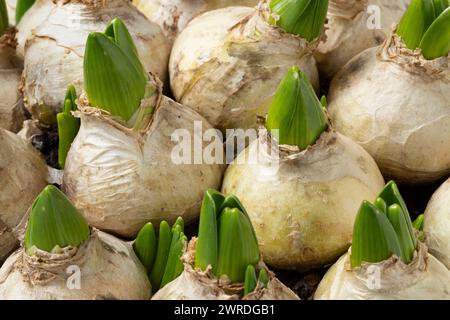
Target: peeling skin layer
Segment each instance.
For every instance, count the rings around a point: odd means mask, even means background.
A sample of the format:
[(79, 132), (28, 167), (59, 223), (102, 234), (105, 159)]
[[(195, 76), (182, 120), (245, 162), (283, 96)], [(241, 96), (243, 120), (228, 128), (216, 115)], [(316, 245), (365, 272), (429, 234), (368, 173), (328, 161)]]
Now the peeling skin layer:
[(414, 184), (431, 182), (450, 174), (450, 76), (449, 57), (444, 57), (430, 61), (425, 60), (421, 55), (406, 48), (396, 36), (392, 36), (382, 47), (369, 49), (352, 59), (337, 75), (331, 84), (329, 95), (329, 109), (337, 130), (360, 144), (374, 157), (384, 175), (404, 183)]
[(314, 300), (450, 300), (450, 272), (444, 265), (431, 255), (427, 253), (426, 245), (420, 244), (420, 249), (415, 254), (414, 260), (407, 266), (396, 256), (377, 264), (366, 264), (360, 268), (352, 270), (350, 264), (350, 251), (343, 256), (331, 267), (322, 280), (314, 296)]
[(256, 0), (197, 0), (193, 1), (179, 0), (133, 0), (133, 4), (152, 21), (158, 24), (162, 29), (167, 37), (173, 42), (178, 34), (178, 33), (182, 31), (191, 19), (204, 12), (230, 6), (246, 6), (253, 7), (260, 1)]
[[(180, 215), (188, 222), (197, 218), (204, 191), (210, 188), (219, 188), (223, 169), (220, 164), (176, 164), (172, 158), (172, 152), (180, 142), (171, 140), (171, 135), (179, 128), (190, 134), (192, 138), (202, 141), (201, 131), (194, 133), (194, 121), (201, 121), (203, 132), (211, 127), (204, 119), (195, 112), (163, 96), (160, 105), (153, 116), (153, 120), (148, 130), (142, 133), (123, 127), (109, 117), (101, 113), (99, 109), (86, 108), (80, 113), (81, 121), (80, 130), (69, 151), (66, 162), (63, 188), (76, 207), (81, 210), (91, 225), (127, 237), (134, 237), (142, 226), (149, 221), (158, 224), (162, 219), (172, 223)], [(217, 135), (211, 139), (222, 145), (221, 138)], [(209, 143), (203, 142), (201, 152)], [(194, 154), (187, 150), (189, 155)]]
[(257, 126), (257, 115), (264, 116), (267, 111), (268, 105), (279, 83), (289, 68), (295, 65), (300, 66), (310, 78), (315, 87), (318, 88), (318, 75), (316, 65), (311, 53), (311, 49), (304, 39), (282, 32), (279, 28), (271, 26), (266, 22), (267, 9), (263, 6), (259, 8), (231, 7), (205, 13), (191, 21), (175, 42), (169, 64), (169, 68), (172, 90), (177, 100), (199, 112), (216, 128), (251, 128)]
[[(330, 79), (352, 58), (366, 49), (380, 45), (390, 34), (393, 26), (400, 20), (408, 5), (410, 0), (330, 0), (326, 26), (325, 24), (326, 31), (314, 55), (317, 61), (321, 76)], [(373, 23), (377, 22), (379, 17), (380, 27), (369, 28)], [(380, 12), (369, 11), (369, 6), (373, 6), (374, 10), (379, 8)]]
[(431, 199), (426, 209), (425, 213), (424, 232), (425, 230), (427, 244), (431, 253), (447, 266), (450, 270), (450, 178), (438, 189)]
[(168, 44), (159, 26), (149, 21), (130, 2), (123, 0), (96, 0), (89, 3), (73, 1), (67, 3), (59, 2), (51, 7), (50, 11), (47, 15), (45, 9), (40, 9), (41, 18), (46, 17), (42, 23), (32, 29), (25, 46), (24, 95), (26, 105), (35, 117), (39, 117), (43, 105), (47, 106), (53, 114), (60, 110), (63, 103), (64, 93), (68, 85), (73, 82), (77, 88), (77, 92), (81, 92), (83, 76), (83, 58), (86, 40), (90, 32), (98, 31), (103, 32), (109, 22), (116, 17), (120, 17), (127, 27), (134, 41), (141, 59), (147, 70), (157, 74), (163, 80), (165, 79), (169, 53)]
[(17, 239), (16, 228), (19, 224), (36, 197), (46, 185), (47, 167), (44, 161), (33, 147), (15, 134), (0, 128), (0, 180), (1, 184), (0, 199), (0, 261), (3, 261), (8, 253), (18, 244), (16, 240)]
[(226, 171), (222, 189), (225, 194), (234, 194), (239, 198), (248, 212), (256, 232), (261, 252), (267, 264), (277, 269), (293, 269), (304, 271), (332, 263), (347, 250), (351, 243), (354, 220), (362, 200), (374, 200), (385, 184), (374, 161), (363, 149), (346, 137), (332, 131), (323, 134), (316, 144), (305, 151), (301, 152), (297, 148), (281, 145), (279, 168), (274, 157), (269, 155), (268, 137), (265, 133), (260, 134), (259, 145), (257, 140), (237, 157)]
[[(184, 271), (180, 276), (161, 289), (153, 296), (152, 300), (236, 300), (241, 299), (244, 288), (242, 283), (233, 284), (229, 282), (228, 277), (217, 278), (212, 274), (210, 270), (202, 271), (194, 268), (195, 254), (195, 243), (197, 239), (193, 238), (190, 242), (187, 250), (182, 258), (184, 265)], [(267, 289), (257, 287), (254, 292), (244, 297), (243, 300), (299, 300), (299, 298), (287, 287), (280, 282), (271, 271), (267, 269), (263, 262), (260, 262), (259, 268), (264, 268), (268, 272), (269, 278), (269, 283)]]
[(18, 88), (20, 83), (21, 73), (21, 64), (16, 57), (15, 52), (14, 30), (10, 29), (5, 34), (0, 37), (0, 121), (0, 128), (2, 128), (15, 132), (19, 131), (25, 118), (22, 100)]
[[(146, 300), (150, 299), (151, 287), (144, 268), (135, 255), (131, 245), (103, 232), (94, 229), (89, 240), (78, 249), (74, 248), (64, 248), (58, 253), (49, 253), (38, 250), (34, 256), (28, 256), (23, 248), (11, 255), (0, 270), (0, 299), (5, 300), (21, 299), (30, 300), (56, 300), (130, 299)], [(79, 290), (71, 288), (70, 283), (75, 286), (76, 282), (70, 280), (77, 275), (70, 270), (75, 266), (79, 268), (80, 282)]]

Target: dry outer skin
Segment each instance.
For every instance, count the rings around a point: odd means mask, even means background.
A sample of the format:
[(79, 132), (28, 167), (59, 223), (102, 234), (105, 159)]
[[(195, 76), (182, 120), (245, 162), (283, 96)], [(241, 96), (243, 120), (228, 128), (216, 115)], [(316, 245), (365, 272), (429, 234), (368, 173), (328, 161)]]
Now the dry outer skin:
[(230, 6), (254, 6), (260, 1), (256, 0), (197, 0), (193, 1), (179, 0), (133, 0), (133, 4), (152, 21), (158, 24), (163, 30), (167, 37), (174, 41), (178, 33), (182, 31), (191, 19), (204, 12)]
[(14, 30), (8, 30), (5, 34), (0, 37), (0, 119), (0, 128), (2, 128), (15, 132), (19, 131), (25, 118), (23, 103), (19, 90), (21, 75), (21, 63), (16, 56), (15, 51)]
[(47, 168), (45, 163), (36, 150), (28, 143), (15, 134), (0, 128), (0, 209), (0, 261), (3, 261), (8, 253), (18, 244), (16, 240), (17, 239), (16, 228), (19, 224), (36, 197), (40, 193), (47, 183), (46, 179), (47, 175)]
[(305, 40), (293, 35), (285, 33), (279, 28), (270, 25), (266, 22), (267, 10), (264, 3), (259, 8), (231, 7), (208, 12), (201, 15), (190, 22), (177, 39), (174, 45), (169, 65), (169, 70), (172, 90), (177, 101), (192, 108), (200, 113), (216, 128), (257, 128), (257, 116), (265, 116), (268, 105), (280, 81), (290, 67), (297, 65), (303, 69), (314, 85), (318, 88), (318, 74), (314, 58), (311, 53), (312, 45), (307, 44)]
[(296, 147), (281, 146), (280, 159), (275, 154), (276, 146), (269, 147), (270, 139), (265, 131), (261, 131), (259, 140), (254, 142), (236, 158), (226, 171), (222, 187), (224, 194), (234, 194), (239, 198), (247, 210), (255, 230), (264, 260), (269, 266), (278, 269), (305, 271), (332, 263), (347, 250), (351, 243), (354, 220), (362, 200), (374, 200), (384, 185), (383, 178), (372, 158), (359, 146), (349, 139), (333, 131), (325, 132), (314, 146), (301, 153)]
[(45, 21), (52, 10), (55, 6), (55, 3), (51, 0), (36, 0), (32, 7), (28, 9), (26, 13), (23, 16), (20, 22), (16, 27), (18, 31), (16, 36), (17, 42), (17, 54), (22, 60), (25, 55), (25, 44), (27, 39), (35, 28)]
[(360, 268), (352, 270), (350, 264), (350, 251), (343, 256), (332, 266), (323, 279), (315, 294), (314, 299), (319, 300), (450, 300), (450, 271), (432, 255), (427, 253), (426, 245), (420, 244), (419, 251), (415, 253), (414, 259), (409, 265), (405, 265), (398, 257), (394, 256), (383, 262), (376, 264), (365, 264)]
[(431, 199), (425, 211), (424, 229), (426, 236), (427, 244), (431, 253), (435, 256), (450, 269), (450, 189), (450, 178), (437, 190)]
[[(135, 255), (131, 245), (103, 232), (94, 229), (88, 241), (79, 248), (64, 248), (58, 253), (49, 253), (37, 250), (35, 256), (28, 256), (23, 248), (11, 255), (0, 270), (0, 299), (5, 300), (21, 299), (32, 300), (56, 300), (129, 299), (148, 300), (151, 296), (151, 287), (145, 269)], [(80, 278), (79, 289), (75, 288), (77, 284), (74, 279), (78, 274)]]
[[(411, 0), (330, 0), (325, 34), (314, 55), (317, 61), (321, 76), (330, 79), (352, 58), (366, 49), (380, 45), (390, 35), (393, 25), (399, 21)], [(373, 24), (379, 22), (380, 26)]]
[(267, 289), (257, 287), (255, 291), (242, 298), (244, 288), (242, 283), (231, 284), (227, 277), (216, 278), (209, 269), (203, 271), (194, 268), (196, 238), (193, 238), (190, 242), (187, 250), (182, 257), (184, 264), (184, 272), (177, 278), (158, 291), (152, 298), (152, 300), (236, 300), (240, 299), (247, 300), (298, 300), (299, 298), (287, 287), (278, 280), (273, 273), (269, 271), (262, 261), (258, 268), (265, 268), (269, 276), (269, 283)]
[[(147, 70), (155, 73), (163, 80), (165, 79), (169, 53), (169, 46), (159, 26), (151, 22), (130, 3), (125, 0), (96, 0), (82, 2), (74, 0), (68, 2), (62, 0), (53, 5), (45, 20), (31, 31), (25, 46), (24, 87), (24, 97), (26, 106), (36, 118), (45, 119), (45, 112), (56, 113), (61, 109), (66, 89), (69, 84), (74, 83), (81, 93), (83, 74), (83, 58), (86, 40), (90, 32), (98, 31), (103, 32), (109, 22), (118, 16), (127, 27), (135, 43), (142, 62)], [(45, 16), (45, 9), (41, 9), (41, 17)]]
[(392, 36), (383, 46), (366, 50), (348, 63), (336, 76), (331, 85), (329, 93), (329, 108), (336, 129), (360, 144), (374, 157), (384, 175), (403, 183), (416, 184), (435, 181), (450, 174), (450, 74), (449, 57), (444, 57), (430, 61), (424, 59), (418, 51), (414, 52), (404, 47), (397, 36)]
[[(203, 133), (212, 127), (202, 117), (192, 110), (181, 105), (166, 97), (162, 97), (157, 106), (151, 123), (147, 129), (138, 131), (126, 128), (98, 109), (83, 106), (80, 113), (81, 123), (80, 130), (69, 151), (64, 172), (63, 187), (67, 195), (76, 207), (82, 211), (91, 225), (127, 237), (134, 237), (146, 222), (159, 223), (162, 219), (172, 223), (180, 215), (188, 222), (197, 218), (204, 191), (210, 188), (219, 188), (222, 176), (223, 166), (219, 164), (208, 164), (204, 161), (200, 164), (196, 164), (192, 161), (187, 164), (177, 164), (172, 154), (178, 155), (176, 147), (179, 143), (175, 138), (173, 142), (171, 136), (178, 129), (188, 133), (193, 140), (198, 139), (202, 148), (196, 148), (196, 152), (202, 152), (208, 143), (202, 141)], [(194, 131), (194, 121), (201, 123), (203, 129)], [(223, 142), (214, 130), (216, 141)], [(186, 150), (193, 160), (192, 153)]]

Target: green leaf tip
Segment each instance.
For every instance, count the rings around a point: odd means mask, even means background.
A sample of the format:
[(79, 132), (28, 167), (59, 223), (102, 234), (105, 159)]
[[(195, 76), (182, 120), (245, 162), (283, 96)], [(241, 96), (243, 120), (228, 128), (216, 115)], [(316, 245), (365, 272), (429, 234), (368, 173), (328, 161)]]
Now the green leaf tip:
[(16, 25), (19, 24), (19, 23), (26, 12), (32, 7), (35, 2), (35, 0), (17, 0), (16, 7), (15, 19)]
[(198, 237), (196, 245), (195, 263), (195, 267), (205, 271), (209, 265), (212, 269), (216, 271), (218, 258), (218, 246), (217, 223), (218, 210), (220, 209), (225, 198), (221, 193), (213, 189), (210, 189), (205, 192), (202, 203), (200, 213), (199, 228)]
[(405, 264), (409, 264), (412, 260), (414, 255), (415, 249), (413, 238), (410, 233), (408, 227), (406, 219), (401, 207), (397, 204), (394, 204), (389, 207), (387, 212), (387, 216), (396, 233), (399, 240), (400, 245), (401, 249), (401, 253), (400, 257)]
[(267, 272), (264, 268), (260, 270), (258, 278), (258, 281), (260, 288), (268, 288), (269, 281), (269, 277)]
[(153, 268), (150, 273), (150, 279), (152, 287), (155, 293), (158, 289), (159, 290), (167, 263), (171, 245), (172, 235), (171, 229), (169, 225), (166, 221), (161, 221), (159, 228), (159, 236), (156, 257), (153, 266)]
[(441, 57), (449, 56), (450, 48), (450, 6), (444, 11), (442, 12), (432, 24), (424, 35), (419, 46), (422, 50), (422, 54), (426, 59), (431, 60)]
[(84, 59), (84, 76), (85, 88), (91, 105), (102, 109), (126, 121), (130, 120), (140, 106), (141, 102), (145, 95), (148, 76), (139, 60), (136, 48), (126, 27), (117, 17), (107, 27), (105, 33), (94, 32), (89, 34), (86, 43)]
[(32, 254), (32, 248), (34, 247), (47, 252), (51, 252), (56, 247), (62, 248), (70, 246), (77, 247), (89, 238), (90, 230), (87, 222), (81, 214), (60, 190), (52, 185), (48, 185), (37, 197), (32, 206), (25, 234), (24, 245), (27, 253)]
[(59, 141), (58, 152), (58, 163), (61, 169), (64, 169), (66, 159), (72, 143), (78, 133), (80, 126), (80, 119), (73, 116), (71, 112), (77, 110), (76, 99), (76, 91), (74, 85), (69, 85), (66, 94), (64, 101), (63, 111), (57, 114), (57, 121)]
[(418, 231), (423, 231), (424, 229), (424, 218), (425, 218), (424, 214), (420, 214), (413, 223), (413, 227)]
[(196, 245), (195, 262), (195, 267), (205, 271), (210, 266), (213, 274), (219, 277), (225, 274), (233, 282), (243, 282), (245, 277), (245, 273), (247, 266), (256, 264), (259, 260), (260, 254), (255, 232), (246, 211), (244, 207), (237, 197), (232, 195), (226, 197), (221, 193), (212, 189), (205, 192), (200, 213), (199, 233)]
[(139, 232), (133, 246), (134, 251), (139, 259), (149, 273), (151, 271), (156, 256), (157, 242), (156, 234), (152, 223), (148, 222), (150, 223), (145, 224)]
[(160, 287), (163, 287), (170, 282), (176, 278), (180, 275), (183, 269), (181, 258), (182, 254), (187, 242), (187, 239), (182, 231), (182, 227), (179, 223), (173, 226), (171, 243), (166, 266), (162, 279)]
[(432, 60), (440, 57), (447, 56), (450, 50), (450, 23), (449, 0), (413, 0), (403, 16), (397, 28), (397, 33), (402, 39), (405, 44), (409, 49), (414, 50), (418, 48), (422, 49), (422, 54), (425, 59)]
[(368, 201), (364, 201), (359, 210), (355, 222), (354, 227), (350, 261), (353, 268), (360, 267), (364, 262), (369, 263), (377, 263), (385, 260), (389, 258), (394, 254), (400, 257), (401, 253), (400, 244), (394, 229), (386, 215)]
[(6, 5), (5, 0), (0, 0), (0, 37), (3, 33), (9, 26), (8, 14)]
[(248, 295), (249, 294), (254, 291), (257, 285), (257, 281), (255, 267), (252, 265), (248, 265), (246, 270), (245, 272), (244, 291), (244, 296)]
[(295, 65), (287, 73), (281, 82), (271, 102), (269, 109), (266, 126), (269, 131), (278, 132), (275, 136), (280, 144), (298, 146), (302, 151), (315, 143), (321, 135), (328, 127), (328, 121), (323, 107), (316, 95), (306, 75)]
[(286, 32), (300, 36), (308, 41), (311, 41), (319, 37), (323, 29), (327, 13), (329, 1), (327, 0), (272, 0), (269, 5), (271, 12), (277, 16), (276, 24)]
[(408, 209), (404, 200), (399, 190), (397, 184), (393, 181), (389, 181), (386, 185), (382, 191), (379, 196), (381, 198), (385, 201), (388, 208), (392, 205), (395, 204), (399, 205), (404, 216), (410, 236), (413, 239), (414, 247), (417, 247), (417, 240), (414, 233), (412, 223)]
[(258, 263), (260, 256), (257, 239), (256, 239), (253, 228), (249, 219), (239, 208), (225, 208), (220, 214), (218, 222), (218, 250), (219, 254), (218, 258), (217, 269), (215, 273), (218, 277), (225, 275), (233, 282), (244, 282), (245, 272), (248, 265)]

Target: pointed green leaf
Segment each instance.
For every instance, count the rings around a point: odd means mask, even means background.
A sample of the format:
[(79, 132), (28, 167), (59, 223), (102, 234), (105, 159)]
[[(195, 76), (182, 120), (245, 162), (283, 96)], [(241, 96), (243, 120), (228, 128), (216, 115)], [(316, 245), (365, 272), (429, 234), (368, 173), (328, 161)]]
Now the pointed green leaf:
[(426, 59), (431, 60), (441, 57), (447, 56), (450, 51), (450, 6), (434, 21), (425, 34), (420, 44), (420, 48), (422, 49), (422, 54)]
[(76, 93), (75, 89), (73, 85), (69, 85), (64, 102), (63, 112), (57, 114), (57, 121), (59, 141), (58, 150), (58, 163), (61, 169), (64, 169), (66, 159), (72, 143), (78, 133), (80, 126), (80, 120), (72, 115), (70, 111), (75, 111), (77, 107), (76, 102)]
[(374, 203), (375, 207), (377, 207), (382, 213), (387, 214), (387, 205), (385, 201), (381, 198), (377, 198)]
[(248, 265), (245, 273), (244, 290), (244, 296), (248, 295), (249, 294), (254, 291), (257, 285), (256, 271), (253, 265)]
[(279, 86), (272, 101), (270, 106), (266, 125), (268, 130), (279, 130), (278, 141), (280, 144), (293, 145), (297, 146), (301, 149), (305, 149), (315, 143), (320, 136), (328, 128), (328, 122), (321, 103), (318, 99), (306, 75), (295, 66), (289, 70)]
[(161, 283), (160, 287), (163, 288), (167, 284), (177, 278), (181, 273), (183, 269), (180, 270), (179, 267), (181, 261), (181, 257), (186, 244), (185, 239), (186, 239), (183, 233), (180, 225), (179, 224), (175, 226), (172, 232), (172, 237), (170, 249), (167, 262), (164, 273)]
[(127, 122), (140, 106), (141, 100), (144, 96), (147, 82), (147, 75), (137, 68), (135, 62), (126, 55), (117, 44), (108, 37), (102, 33), (94, 32), (89, 35), (86, 44), (84, 60), (84, 72), (85, 88), (91, 105), (105, 110), (116, 116), (120, 117)]
[(136, 48), (133, 40), (128, 30), (123, 22), (119, 18), (115, 18), (110, 22), (105, 31), (105, 35), (111, 38), (126, 55), (135, 66), (138, 71), (146, 75), (145, 69), (140, 60), (138, 52)]
[(15, 21), (17, 26), (21, 20), (21, 19), (26, 12), (32, 7), (35, 2), (35, 0), (17, 0), (16, 6)]
[(179, 226), (181, 230), (181, 232), (184, 232), (184, 221), (182, 217), (178, 217), (172, 227), (172, 233), (176, 227)]
[(401, 37), (408, 48), (414, 50), (418, 48), (424, 35), (435, 19), (435, 13), (433, 0), (412, 0), (412, 2), (403, 16), (397, 28), (397, 34)]
[(218, 224), (218, 249), (219, 254), (216, 273), (215, 274), (219, 277), (226, 274), (232, 282), (243, 282), (246, 269), (249, 264), (256, 264), (259, 260), (259, 251), (257, 239), (254, 235), (254, 231), (248, 216), (238, 209), (225, 208), (219, 217)]
[(405, 264), (409, 264), (412, 260), (414, 255), (415, 247), (413, 240), (409, 231), (405, 215), (402, 211), (401, 207), (397, 204), (392, 204), (388, 209), (387, 216), (393, 227), (398, 237), (401, 248), (401, 255), (400, 257)]
[(169, 225), (166, 221), (161, 221), (159, 228), (159, 235), (157, 252), (152, 271), (150, 273), (150, 279), (153, 291), (155, 292), (159, 290), (166, 266), (170, 249), (172, 236), (171, 229)]
[(155, 259), (157, 247), (157, 240), (155, 231), (152, 223), (150, 222), (145, 224), (139, 232), (133, 245), (133, 249), (137, 256), (148, 272), (152, 271), (152, 267)]
[(7, 8), (6, 5), (5, 0), (0, 0), (0, 35), (2, 35), (4, 31), (8, 28), (9, 24)]
[(218, 256), (218, 246), (217, 223), (218, 210), (221, 206), (224, 200), (224, 196), (219, 192), (210, 188), (205, 193), (201, 207), (200, 216), (198, 238), (196, 244), (195, 263), (195, 267), (205, 271), (210, 264), (213, 270), (215, 270), (217, 266)]
[(398, 204), (401, 208), (405, 216), (410, 234), (413, 239), (415, 249), (417, 246), (417, 240), (414, 235), (412, 223), (408, 209), (404, 200), (400, 193), (398, 187), (394, 181), (389, 181), (386, 185), (382, 192), (380, 193), (379, 197), (383, 199), (386, 203), (387, 207), (389, 207), (394, 204)]
[(417, 219), (413, 222), (413, 226), (416, 230), (420, 231), (423, 231), (424, 229), (424, 214), (422, 214), (417, 217)]
[(328, 0), (272, 0), (270, 3), (271, 12), (279, 16), (279, 19), (276, 24), (286, 32), (298, 35), (309, 41), (311, 41), (320, 36), (322, 30), (324, 25), (328, 8)]
[(28, 254), (33, 246), (45, 251), (50, 252), (57, 246), (63, 248), (68, 246), (77, 247), (89, 238), (90, 231), (87, 223), (85, 219), (60, 190), (52, 185), (48, 185), (39, 195), (33, 203), (26, 230), (24, 242), (25, 248)]
[(324, 95), (321, 97), (320, 103), (321, 101), (322, 106), (326, 109), (327, 109), (328, 105), (327, 97)]
[(265, 269), (261, 269), (259, 273), (258, 280), (259, 286), (262, 288), (268, 288), (269, 278), (266, 270)]
[(400, 243), (393, 227), (385, 214), (367, 201), (363, 201), (355, 221), (353, 233), (353, 238), (350, 258), (352, 267), (360, 267), (363, 262), (372, 263), (376, 263), (381, 262), (389, 258), (394, 254), (400, 257), (401, 253)]

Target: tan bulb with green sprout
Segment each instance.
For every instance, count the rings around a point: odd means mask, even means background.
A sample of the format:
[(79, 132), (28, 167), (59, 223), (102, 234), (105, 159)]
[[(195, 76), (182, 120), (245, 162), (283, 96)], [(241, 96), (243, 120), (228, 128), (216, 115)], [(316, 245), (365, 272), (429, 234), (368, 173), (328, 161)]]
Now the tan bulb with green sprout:
[(204, 12), (221, 8), (232, 6), (245, 6), (254, 7), (260, 0), (197, 0), (193, 1), (185, 0), (133, 0), (133, 4), (142, 12), (147, 16), (149, 20), (158, 24), (163, 30), (166, 36), (173, 41), (174, 41), (177, 35), (185, 28), (189, 21)]
[(135, 254), (131, 245), (108, 234), (95, 229), (90, 229), (82, 215), (56, 187), (50, 185), (44, 188), (33, 204), (31, 208), (22, 248), (11, 255), (5, 262), (0, 270), (0, 298), (8, 300), (18, 299), (33, 300), (84, 300), (107, 299), (149, 299), (151, 295), (151, 286), (146, 274), (146, 270)]
[[(69, 84), (74, 84), (78, 91), (83, 87), (83, 58), (86, 40), (91, 32), (102, 31), (112, 18), (119, 17), (126, 23), (134, 40), (146, 71), (154, 72), (163, 82), (166, 77), (170, 47), (168, 42), (159, 26), (151, 22), (128, 1), (124, 0), (64, 1), (55, 0), (37, 3), (23, 16), (18, 27), (18, 54), (23, 53), (24, 59), (23, 89), (26, 108), (38, 119), (45, 124), (55, 124), (55, 114), (61, 110), (65, 90)], [(28, 25), (22, 29), (21, 22)], [(31, 18), (35, 19), (38, 25), (34, 21), (28, 22)]]
[(391, 34), (393, 26), (402, 16), (411, 0), (330, 0), (329, 8), (325, 27), (326, 31), (314, 55), (318, 63), (320, 74), (326, 79), (330, 79), (352, 58), (366, 49), (380, 45)]
[(247, 210), (257, 235), (262, 255), (267, 264), (278, 269), (294, 269), (303, 271), (333, 263), (351, 245), (352, 229), (357, 209), (363, 199), (374, 198), (384, 186), (384, 180), (374, 161), (366, 151), (348, 138), (336, 132), (328, 121), (325, 110), (315, 93), (305, 74), (296, 67), (292, 67), (287, 73), (278, 88), (270, 106), (265, 128), (260, 129), (259, 138), (240, 154), (228, 168), (225, 175), (222, 190), (225, 194), (234, 194), (240, 199)]
[(10, 252), (19, 246), (18, 238), (20, 238), (23, 219), (26, 215), (28, 209), (33, 202), (35, 198), (47, 183), (47, 167), (44, 160), (38, 152), (34, 149), (32, 145), (26, 142), (17, 135), (0, 127), (0, 180), (2, 185), (0, 195), (0, 262), (5, 260)]
[[(208, 143), (203, 140), (203, 133), (211, 127), (208, 122), (194, 111), (173, 101), (162, 94), (162, 84), (153, 75), (146, 72), (126, 27), (120, 19), (114, 19), (103, 33), (97, 32), (90, 34), (87, 40), (84, 62), (85, 91), (78, 101), (78, 110), (74, 114), (82, 120), (79, 129), (74, 125), (75, 138), (65, 160), (63, 189), (74, 204), (85, 216), (91, 225), (129, 238), (134, 237), (146, 222), (158, 223), (165, 219), (171, 224), (179, 215), (188, 223), (196, 219), (204, 190), (220, 185), (223, 165), (204, 161), (194, 165), (194, 152), (203, 151)], [(201, 141), (200, 148), (188, 152), (191, 162), (178, 162), (176, 151), (180, 143), (190, 143), (195, 139)], [(178, 141), (173, 137), (177, 131), (190, 136), (191, 141)], [(211, 138), (222, 145), (221, 139), (214, 130)], [(202, 125), (201, 129), (194, 129), (195, 122)], [(70, 145), (70, 140), (66, 140), (65, 146)]]
[(450, 180), (448, 178), (434, 194), (430, 200), (425, 211), (423, 224), (423, 228), (427, 244), (431, 253), (447, 266), (450, 271)]
[(390, 181), (374, 202), (363, 201), (358, 211), (354, 227), (352, 245), (351, 249), (336, 262), (328, 271), (322, 280), (315, 294), (313, 299), (330, 300), (450, 300), (450, 272), (441, 262), (428, 252), (427, 246), (416, 238), (419, 230), (415, 230), (405, 203), (395, 183)]
[(180, 276), (160, 290), (153, 296), (152, 300), (293, 300), (299, 299), (291, 290), (281, 283), (262, 261), (255, 233), (245, 208), (235, 196), (226, 197), (216, 190), (210, 189), (205, 192), (202, 204), (200, 216), (198, 238), (193, 238), (190, 242), (182, 257), (184, 264), (184, 270)]
[(207, 12), (192, 20), (178, 37), (174, 45), (169, 64), (171, 87), (176, 100), (199, 112), (215, 127), (223, 129), (232, 128), (255, 128), (258, 116), (264, 116), (277, 85), (291, 65), (299, 65), (308, 76), (316, 90), (319, 86), (318, 72), (312, 52), (322, 31), (329, 0), (300, 0), (296, 1), (286, 0), (263, 0), (256, 8), (242, 7), (230, 7)]
[(450, 172), (450, 62), (449, 58), (450, 42), (450, 10), (447, 0), (432, 1), (428, 0), (413, 0), (394, 33), (379, 47), (368, 49), (352, 59), (333, 79), (329, 92), (329, 110), (337, 131), (348, 136), (365, 148), (375, 159), (383, 174), (400, 182), (410, 184), (418, 184), (436, 181), (447, 176)]
[(9, 13), (6, 0), (0, 0), (0, 98), (0, 127), (15, 132), (19, 131), (25, 118), (24, 108), (19, 90), (22, 68), (22, 64), (16, 55), (15, 50), (16, 46), (16, 42), (14, 38), (16, 32), (8, 21)]

